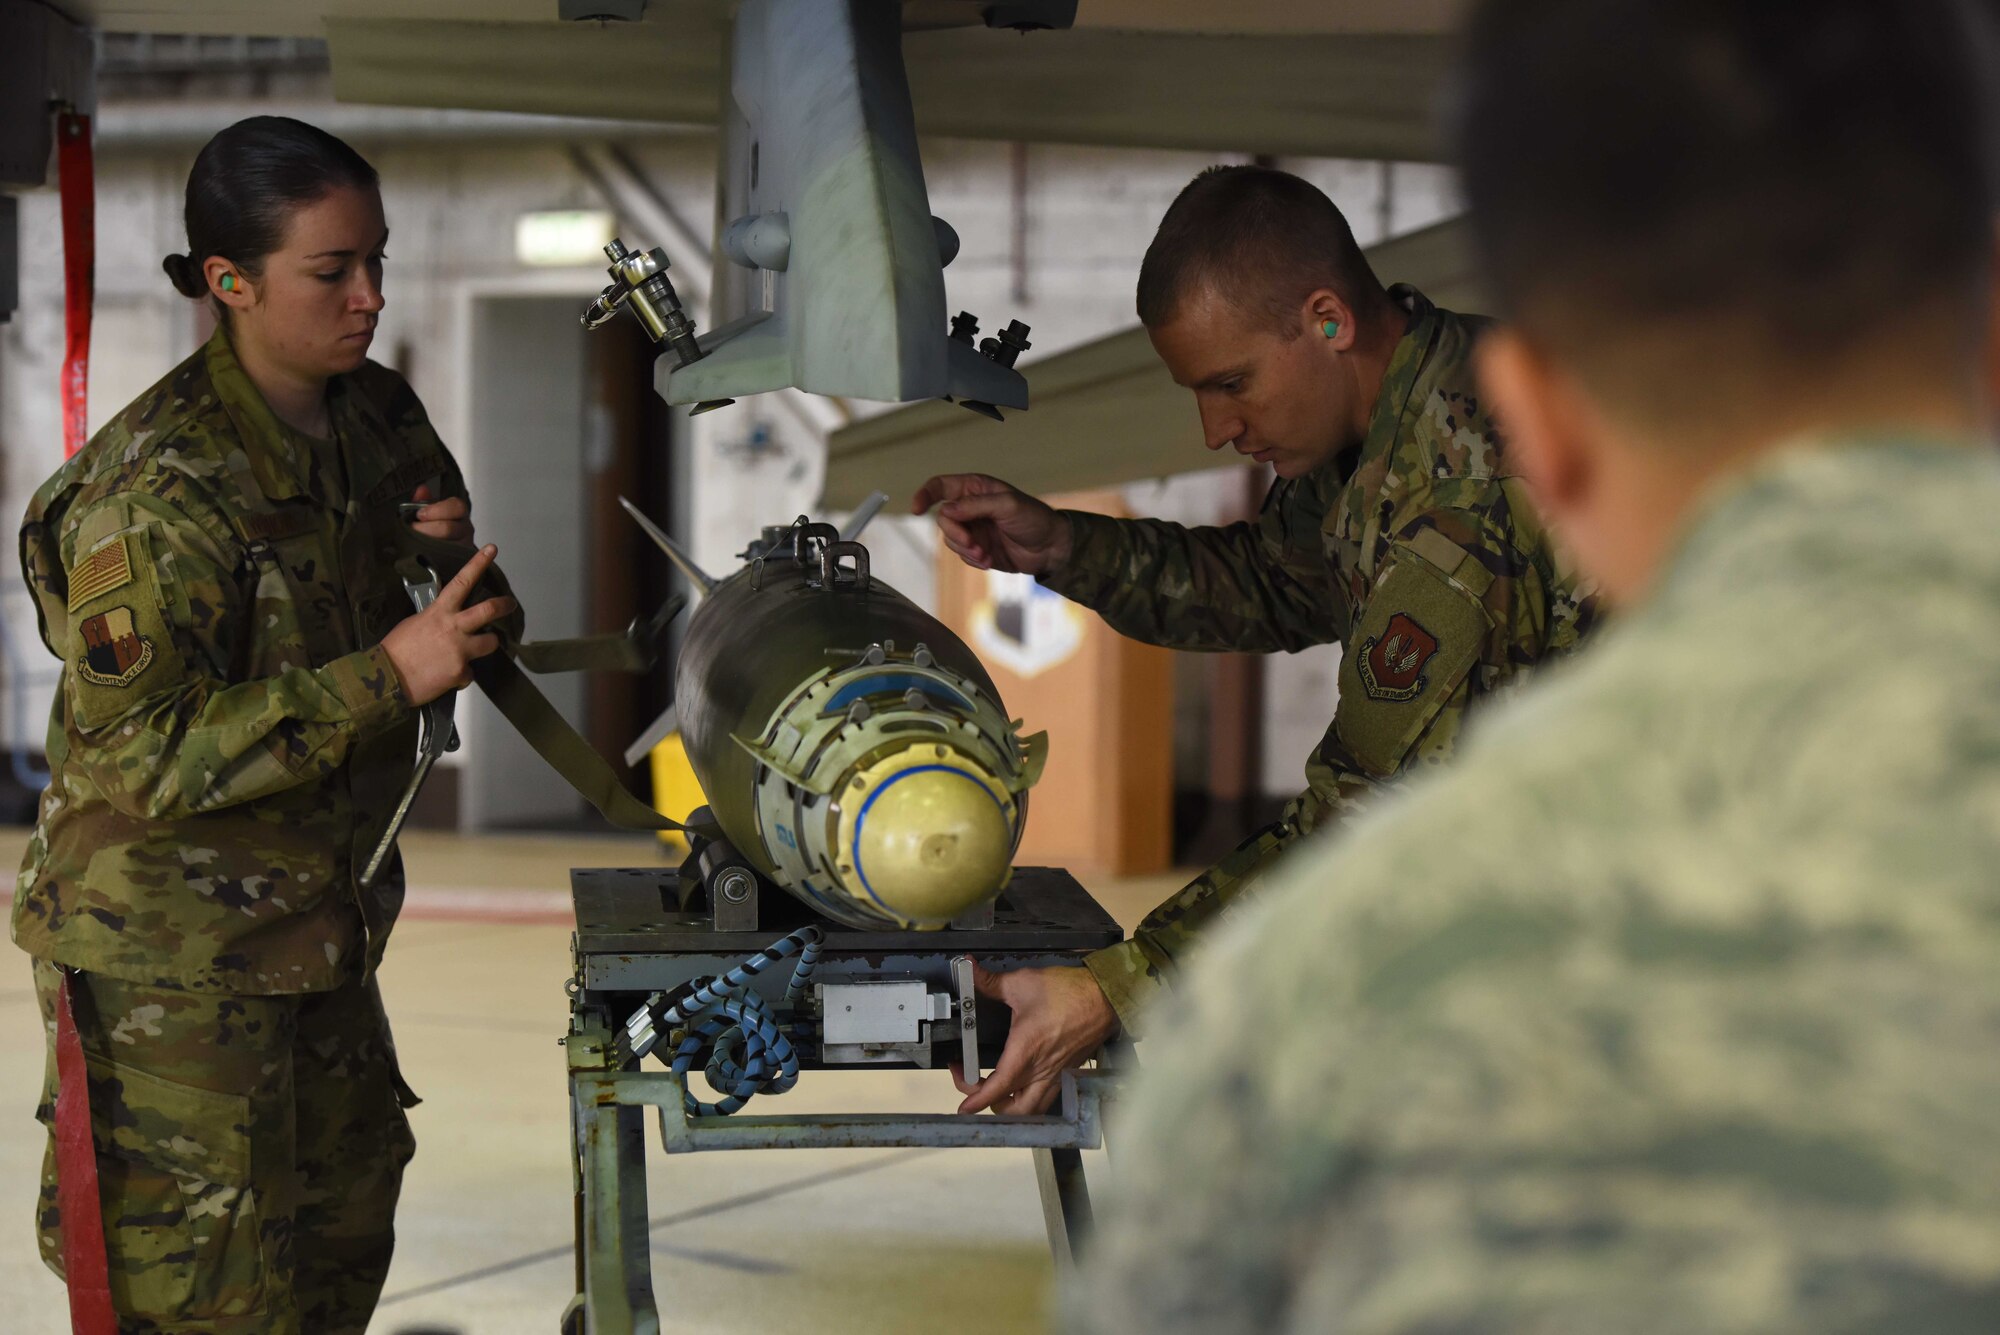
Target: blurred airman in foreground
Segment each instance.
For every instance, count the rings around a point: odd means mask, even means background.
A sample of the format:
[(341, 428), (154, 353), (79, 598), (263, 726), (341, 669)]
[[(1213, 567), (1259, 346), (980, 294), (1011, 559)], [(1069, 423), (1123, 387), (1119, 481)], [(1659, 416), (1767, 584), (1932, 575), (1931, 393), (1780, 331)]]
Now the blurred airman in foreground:
[(1455, 764), (1385, 801), (1332, 845), (1305, 850), (1191, 968), (1128, 1102), (1095, 1252), (1065, 1307), (1074, 1331), (1519, 1333), (1942, 1332), (2000, 1330), (2000, 541), (2000, 490), (1987, 364), (1996, 206), (1989, 34), (1973, 11), (1944, 0), (1832, 0), (1796, 7), (1714, 0), (1491, 0), (1476, 15), (1456, 123), (1471, 219), (1510, 326), (1483, 345), (1481, 376), (1547, 516), (1621, 613), (1580, 655), (1480, 721)]

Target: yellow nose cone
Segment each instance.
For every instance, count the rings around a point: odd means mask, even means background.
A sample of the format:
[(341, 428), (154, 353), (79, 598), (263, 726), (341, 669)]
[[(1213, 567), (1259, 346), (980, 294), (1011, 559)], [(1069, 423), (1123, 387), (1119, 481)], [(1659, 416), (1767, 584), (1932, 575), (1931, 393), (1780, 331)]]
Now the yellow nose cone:
[(904, 921), (920, 926), (941, 926), (994, 896), (1007, 880), (1013, 841), (1010, 803), (982, 776), (952, 761), (925, 763), (906, 753), (878, 764), (857, 778), (860, 787), (847, 794), (851, 842), (842, 861), (851, 892)]

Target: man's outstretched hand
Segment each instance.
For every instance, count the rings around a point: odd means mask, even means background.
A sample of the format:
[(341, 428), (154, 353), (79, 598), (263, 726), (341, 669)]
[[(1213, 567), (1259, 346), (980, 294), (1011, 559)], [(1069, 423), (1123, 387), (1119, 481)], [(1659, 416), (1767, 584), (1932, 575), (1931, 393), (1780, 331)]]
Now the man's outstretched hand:
[(1031, 968), (995, 974), (974, 963), (974, 978), (977, 994), (1004, 1002), (1013, 1011), (1009, 1035), (997, 1066), (976, 1084), (968, 1083), (960, 1065), (952, 1064), (953, 1082), (965, 1098), (957, 1111), (968, 1114), (990, 1108), (1002, 1114), (1037, 1114), (1049, 1108), (1059, 1091), (1061, 1074), (1091, 1058), (1118, 1027), (1117, 1013), (1088, 969), (1077, 967)]
[(922, 514), (936, 507), (936, 517), (945, 544), (973, 568), (1040, 575), (1057, 569), (1069, 558), (1071, 538), (1068, 520), (1045, 503), (992, 476), (971, 473), (933, 476), (912, 496), (911, 514)]

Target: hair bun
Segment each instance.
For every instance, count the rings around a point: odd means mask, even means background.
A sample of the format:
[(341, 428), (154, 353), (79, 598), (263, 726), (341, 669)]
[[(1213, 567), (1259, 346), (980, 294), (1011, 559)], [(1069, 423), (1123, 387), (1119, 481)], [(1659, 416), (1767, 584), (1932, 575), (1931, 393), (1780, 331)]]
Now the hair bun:
[(188, 298), (198, 298), (207, 294), (207, 286), (202, 275), (189, 254), (170, 254), (163, 259), (162, 268), (177, 291)]

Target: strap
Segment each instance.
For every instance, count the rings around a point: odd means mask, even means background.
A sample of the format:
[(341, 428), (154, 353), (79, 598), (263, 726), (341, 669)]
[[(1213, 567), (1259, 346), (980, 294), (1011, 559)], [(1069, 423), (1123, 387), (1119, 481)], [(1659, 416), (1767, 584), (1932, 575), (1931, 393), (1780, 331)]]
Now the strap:
[(474, 681), (497, 709), (546, 762), (615, 826), (642, 830), (680, 830), (685, 827), (655, 811), (623, 786), (609, 764), (580, 736), (503, 650), (473, 663)]
[[(626, 789), (612, 768), (547, 700), (521, 669), (555, 672), (602, 668), (641, 671), (653, 665), (658, 637), (685, 601), (674, 596), (650, 620), (638, 621), (623, 635), (523, 643), (520, 637), (523, 620), (519, 611), (493, 626), (501, 641), (501, 651), (473, 663), (474, 681), (499, 711), (547, 763), (614, 825), (635, 830), (681, 830), (686, 827), (664, 816)], [(396, 569), (407, 578), (433, 572), (441, 584), (452, 579), (473, 556), (472, 549), (399, 528), (397, 536), (402, 552)], [(497, 566), (490, 569), (470, 602), (510, 591)]]
[(65, 354), (60, 381), (65, 457), (72, 456), (87, 442), (87, 390), (89, 351), (94, 295), (94, 179), (90, 116), (65, 111), (57, 118), (59, 183), (65, 271)]
[(544, 675), (583, 671), (617, 671), (633, 673), (649, 671), (657, 659), (656, 646), (668, 625), (684, 606), (686, 599), (677, 593), (668, 598), (650, 619), (637, 620), (624, 632), (550, 641), (517, 642), (511, 647), (514, 660), (533, 674)]
[[(526, 669), (539, 675), (584, 671), (649, 671), (658, 659), (657, 646), (669, 623), (685, 605), (685, 597), (673, 594), (650, 618), (636, 619), (625, 632), (543, 641), (526, 641), (522, 635), (524, 619), (519, 611), (492, 626), (502, 642), (504, 652)], [(396, 531), (400, 554), (395, 567), (405, 581), (419, 582), (432, 573), (441, 585), (454, 578), (475, 552), (462, 545), (429, 537), (401, 527)], [(467, 603), (512, 592), (504, 574), (497, 566), (491, 568)]]
[(512, 643), (512, 656), (519, 665), (538, 676), (587, 671), (613, 671), (642, 672), (649, 669), (651, 655), (642, 651), (627, 633), (617, 633), (553, 641), (525, 641)]
[(57, 1185), (65, 1269), (74, 1335), (117, 1335), (117, 1323), (110, 1296), (103, 1215), (89, 1101), (87, 1068), (73, 1009), (72, 970), (59, 965), (56, 1026), (56, 1049), (58, 1084), (55, 1114)]

